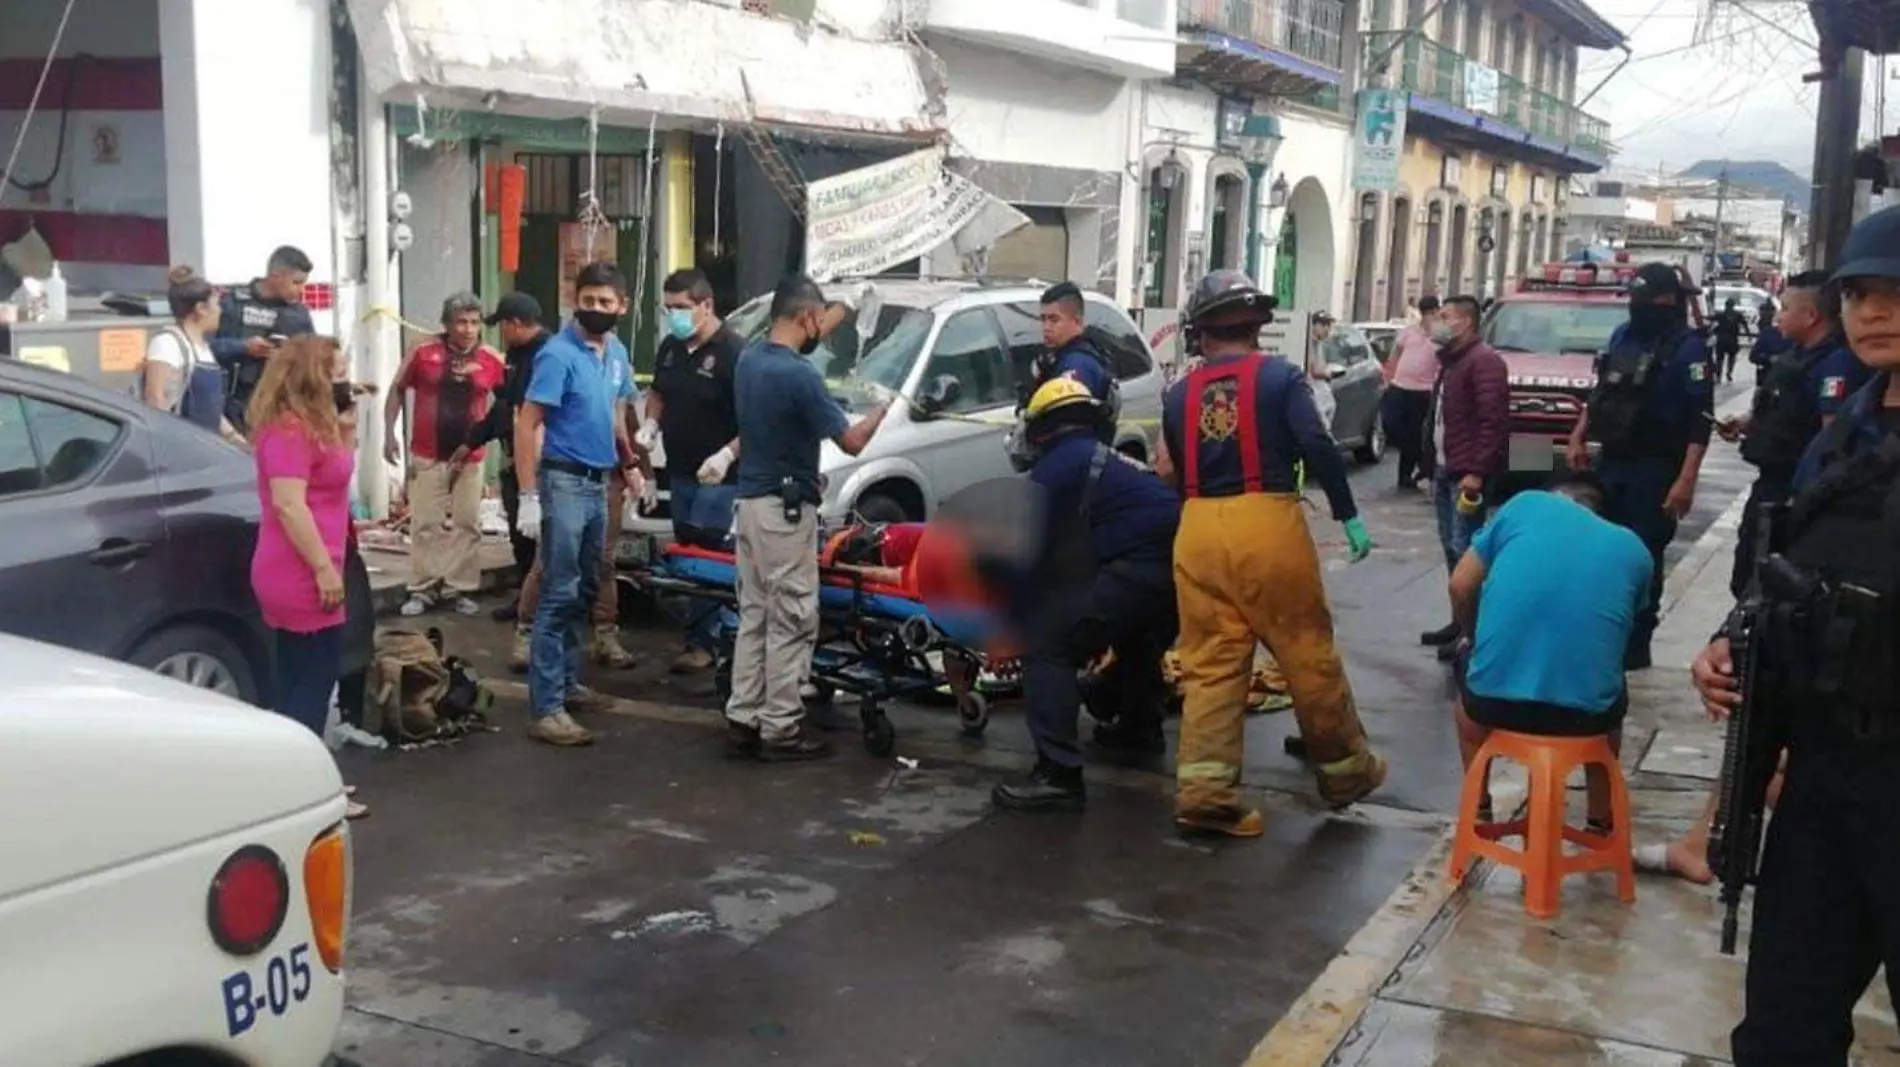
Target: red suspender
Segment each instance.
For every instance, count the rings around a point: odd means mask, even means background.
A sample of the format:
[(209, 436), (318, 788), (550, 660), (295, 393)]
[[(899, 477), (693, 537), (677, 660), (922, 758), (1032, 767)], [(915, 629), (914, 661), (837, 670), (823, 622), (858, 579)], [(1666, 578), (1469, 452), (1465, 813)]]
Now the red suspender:
[(1255, 352), (1229, 363), (1205, 364), (1190, 372), (1185, 382), (1182, 433), (1185, 496), (1192, 498), (1200, 495), (1199, 441), (1201, 434), (1201, 398), (1209, 384), (1220, 379), (1236, 378), (1236, 442), (1239, 449), (1244, 492), (1262, 491), (1261, 462), (1256, 401), (1259, 369), (1265, 356)]

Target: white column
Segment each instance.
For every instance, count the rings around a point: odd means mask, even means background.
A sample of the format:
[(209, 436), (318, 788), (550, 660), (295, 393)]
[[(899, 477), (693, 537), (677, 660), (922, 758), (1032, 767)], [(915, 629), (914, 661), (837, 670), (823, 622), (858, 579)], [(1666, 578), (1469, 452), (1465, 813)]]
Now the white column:
[(332, 228), (329, 108), (331, 41), (328, 0), (165, 0), (159, 6), (165, 116), (169, 241), (172, 260), (194, 264), (216, 283), (237, 283), (261, 274), (271, 250), (293, 244), (313, 259), (312, 282), (336, 282)]

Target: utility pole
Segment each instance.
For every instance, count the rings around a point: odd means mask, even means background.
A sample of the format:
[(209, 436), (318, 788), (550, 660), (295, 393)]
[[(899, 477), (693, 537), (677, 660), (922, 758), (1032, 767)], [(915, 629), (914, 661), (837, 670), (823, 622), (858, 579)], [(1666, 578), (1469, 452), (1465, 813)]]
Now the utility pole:
[[(1859, 142), (1859, 119), (1865, 52), (1858, 48), (1846, 48), (1831, 75), (1821, 77), (1817, 115), (1807, 263), (1811, 269), (1831, 269), (1836, 263), (1852, 222), (1854, 193), (1853, 162)], [(1822, 55), (1827, 56), (1827, 42), (1823, 42)]]
[(1728, 184), (1728, 161), (1724, 160), (1718, 176), (1716, 203), (1715, 225), (1711, 249), (1711, 276), (1719, 277), (1721, 271), (1722, 229), (1726, 196)]

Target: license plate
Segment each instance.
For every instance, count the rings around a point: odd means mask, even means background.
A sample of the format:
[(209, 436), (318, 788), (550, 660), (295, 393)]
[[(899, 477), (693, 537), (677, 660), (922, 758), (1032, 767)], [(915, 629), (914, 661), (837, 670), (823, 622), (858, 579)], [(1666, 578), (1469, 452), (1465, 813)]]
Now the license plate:
[(284, 953), (274, 955), (254, 970), (234, 972), (222, 981), (221, 986), (229, 1036), (234, 1038), (252, 1030), (264, 1016), (281, 1018), (308, 998), (312, 989), (312, 974), (309, 943), (301, 943)]
[(1551, 438), (1537, 435), (1513, 434), (1509, 443), (1509, 466), (1512, 471), (1552, 471), (1555, 466), (1555, 447)]

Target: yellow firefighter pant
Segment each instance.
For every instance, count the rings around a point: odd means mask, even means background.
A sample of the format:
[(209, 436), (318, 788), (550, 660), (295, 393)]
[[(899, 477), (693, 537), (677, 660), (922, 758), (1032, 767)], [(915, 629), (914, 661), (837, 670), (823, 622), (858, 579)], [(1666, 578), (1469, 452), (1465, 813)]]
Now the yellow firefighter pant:
[(1256, 640), (1264, 644), (1283, 670), (1300, 732), (1313, 762), (1324, 765), (1356, 756), (1368, 747), (1338, 652), (1316, 552), (1297, 494), (1248, 493), (1225, 498), (1193, 498), (1186, 502), (1174, 549), (1174, 570), (1180, 619), (1179, 643), (1184, 701), (1178, 749), (1177, 812), (1238, 808), (1246, 706)]

